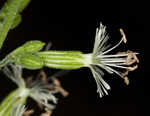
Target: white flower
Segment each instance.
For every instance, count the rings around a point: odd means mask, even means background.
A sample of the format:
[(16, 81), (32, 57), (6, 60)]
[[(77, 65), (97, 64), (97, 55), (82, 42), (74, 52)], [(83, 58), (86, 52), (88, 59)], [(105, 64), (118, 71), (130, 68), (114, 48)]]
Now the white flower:
[(126, 72), (122, 73), (119, 69), (124, 69), (127, 71), (131, 71), (133, 68), (133, 71), (136, 67), (137, 69), (137, 65), (133, 67), (129, 66), (132, 64), (139, 61), (138, 60), (137, 57), (134, 55), (138, 53), (136, 53), (130, 52), (132, 51), (126, 52), (122, 52), (114, 55), (110, 54), (111, 55), (107, 54), (117, 47), (123, 42), (126, 42), (125, 34), (124, 34), (122, 29), (121, 32), (121, 33), (123, 36), (119, 43), (116, 45), (110, 48), (110, 46), (107, 42), (109, 38), (106, 32), (106, 27), (101, 24), (100, 23), (100, 27), (96, 29), (96, 33), (94, 46), (93, 53), (91, 54), (85, 54), (84, 56), (85, 58), (83, 62), (84, 62), (85, 66), (90, 68), (95, 79), (97, 84), (97, 91), (101, 98), (104, 94), (108, 94), (107, 90), (111, 89), (110, 88), (110, 86), (104, 81), (102, 77), (104, 74), (101, 69), (105, 69), (107, 72), (111, 73), (115, 73), (119, 75), (119, 76), (123, 78), (126, 77), (127, 74), (123, 74), (126, 73), (128, 72)]
[(42, 104), (48, 108), (51, 109), (53, 109), (55, 106), (48, 102), (52, 101), (53, 103), (57, 103), (57, 100), (46, 84), (41, 80), (39, 79), (37, 79), (27, 86), (26, 85), (26, 84), (23, 78), (22, 77), (22, 67), (11, 63), (8, 64), (8, 65), (3, 68), (4, 73), (14, 82), (19, 86), (17, 95), (15, 95), (16, 100), (17, 98), (21, 99), (22, 98), (24, 99), (30, 97), (37, 101), (38, 103)]

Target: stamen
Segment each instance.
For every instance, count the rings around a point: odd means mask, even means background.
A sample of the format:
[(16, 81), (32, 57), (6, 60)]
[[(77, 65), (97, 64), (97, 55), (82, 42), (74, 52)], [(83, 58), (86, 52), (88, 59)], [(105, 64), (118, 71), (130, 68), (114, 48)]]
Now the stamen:
[(34, 110), (32, 109), (30, 110), (28, 110), (23, 113), (24, 116), (29, 116), (34, 113)]
[(122, 28), (120, 28), (120, 32), (122, 36), (123, 42), (126, 44), (127, 41), (126, 36)]
[(115, 57), (124, 57), (129, 55), (125, 52), (118, 52), (117, 54), (113, 55), (100, 55), (96, 57), (98, 57), (102, 58), (100, 57), (104, 58)]
[(120, 66), (119, 66), (115, 64), (105, 64), (108, 66), (118, 67), (119, 68), (128, 69), (130, 67)]
[(102, 53), (102, 55), (103, 55), (111, 51), (120, 45), (123, 40), (122, 38), (119, 43), (113, 47)]
[(136, 55), (136, 54), (131, 51), (126, 52), (128, 53), (128, 56), (126, 60), (127, 65), (130, 65), (136, 62), (139, 63), (139, 61)]
[(122, 76), (123, 77), (124, 77), (128, 75), (129, 71), (128, 70), (120, 75)]
[(126, 85), (129, 85), (129, 80), (127, 76), (125, 78), (124, 76), (124, 81)]
[(125, 60), (120, 60), (114, 59), (110, 60), (112, 59), (108, 60), (110, 59), (103, 60), (105, 59), (100, 60), (105, 63), (119, 63), (123, 62), (124, 64)]
[(47, 108), (45, 108), (45, 110), (46, 112), (41, 114), (41, 116), (51, 116), (53, 111)]
[(57, 78), (53, 77), (52, 79), (55, 86), (55, 89), (61, 93), (64, 97), (68, 96), (70, 94), (63, 88), (62, 88), (61, 84)]
[(137, 57), (135, 53), (133, 53), (133, 56), (137, 63), (139, 63), (139, 59)]
[(133, 71), (138, 68), (138, 65), (136, 65), (132, 67), (128, 67), (129, 72), (130, 71)]
[(124, 29), (120, 29), (120, 34), (121, 32), (122, 37), (119, 43), (113, 47), (102, 53), (103, 54), (105, 54), (111, 51), (120, 45), (122, 41), (125, 43), (127, 42), (126, 36), (123, 30)]

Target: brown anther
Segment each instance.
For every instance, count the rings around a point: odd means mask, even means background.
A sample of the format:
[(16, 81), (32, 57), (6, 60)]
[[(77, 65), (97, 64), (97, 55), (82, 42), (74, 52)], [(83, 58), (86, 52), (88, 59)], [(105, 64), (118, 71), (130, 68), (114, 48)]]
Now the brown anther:
[(121, 74), (121, 75), (123, 78), (128, 75), (129, 71), (127, 69), (127, 71)]
[(69, 91), (68, 93), (64, 88), (60, 87), (56, 87), (56, 91), (57, 90), (63, 95), (61, 96), (67, 97), (69, 95)]
[(29, 85), (31, 82), (32, 84), (32, 78), (34, 77), (31, 76), (29, 77), (26, 78), (28, 79), (25, 79), (26, 84)]
[(50, 90), (51, 88), (49, 82), (48, 84), (48, 79), (46, 73), (42, 70), (41, 70), (39, 75), (42, 77), (42, 80), (46, 85)]
[(130, 71), (133, 71), (137, 69), (138, 67), (138, 65), (134, 65), (136, 66), (126, 68)]
[(131, 51), (126, 52), (128, 53), (128, 58), (127, 56), (126, 63), (127, 65), (131, 65), (136, 62), (139, 63), (139, 61), (136, 55), (136, 54)]
[(115, 55), (126, 54), (126, 52), (125, 52), (119, 52)]
[(127, 43), (127, 41), (126, 36), (122, 28), (120, 28), (120, 32), (122, 36), (123, 42), (126, 43)]
[(42, 80), (44, 83), (48, 83), (48, 81), (46, 73), (42, 70), (41, 69), (40, 74), (42, 78)]
[(55, 89), (61, 93), (64, 97), (68, 96), (69, 94), (65, 89), (61, 87), (61, 83), (60, 82), (57, 78), (53, 77), (52, 79), (55, 86)]
[(133, 56), (137, 63), (139, 63), (139, 59), (137, 58), (136, 54), (133, 53)]
[[(120, 52), (116, 53), (119, 55), (120, 54), (127, 54), (126, 61), (123, 63), (122, 64), (127, 66), (127, 70), (124, 71), (126, 72), (121, 73), (121, 77), (123, 78), (126, 85), (129, 85), (129, 80), (127, 76), (129, 72), (129, 71), (133, 71), (137, 69), (138, 68), (138, 64), (136, 63), (139, 63), (139, 59), (137, 58), (136, 53), (135, 53), (131, 51), (126, 51), (128, 52)], [(121, 28), (120, 31), (123, 35), (124, 33), (122, 29)]]
[(32, 109), (30, 110), (28, 110), (23, 113), (24, 116), (29, 116), (34, 113), (34, 110)]
[(129, 85), (129, 80), (127, 76), (125, 78), (124, 76), (124, 81), (126, 85)]
[(137, 61), (134, 59), (127, 59), (126, 61), (126, 65), (131, 65), (135, 63)]
[(130, 65), (136, 62), (136, 61), (133, 56), (133, 53), (130, 51), (127, 52), (128, 54), (126, 61), (126, 64), (129, 65)]
[(52, 112), (52, 110), (45, 108), (45, 110), (46, 112), (41, 114), (41, 116), (51, 116)]
[(37, 103), (38, 106), (42, 111), (44, 106), (42, 104), (38, 103)]
[(59, 80), (55, 77), (53, 77), (52, 80), (53, 80), (53, 84), (56, 86), (61, 86), (61, 84)]

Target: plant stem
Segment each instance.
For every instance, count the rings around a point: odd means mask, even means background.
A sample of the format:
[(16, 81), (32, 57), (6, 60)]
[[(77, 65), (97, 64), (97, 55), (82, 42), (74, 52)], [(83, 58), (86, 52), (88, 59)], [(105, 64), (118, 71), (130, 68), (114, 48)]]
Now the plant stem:
[(13, 21), (18, 11), (18, 9), (20, 6), (20, 4), (22, 0), (12, 0), (12, 2), (8, 8), (8, 11), (6, 17), (5, 16), (4, 21), (1, 27), (0, 32), (0, 48), (1, 50), (4, 41), (6, 37), (9, 30), (10, 30), (11, 26), (13, 23)]

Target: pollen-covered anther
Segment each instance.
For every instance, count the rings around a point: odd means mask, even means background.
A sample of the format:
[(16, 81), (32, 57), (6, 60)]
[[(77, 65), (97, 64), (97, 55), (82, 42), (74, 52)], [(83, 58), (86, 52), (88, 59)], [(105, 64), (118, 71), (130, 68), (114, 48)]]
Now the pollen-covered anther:
[(34, 110), (32, 109), (30, 110), (28, 110), (23, 113), (23, 116), (29, 116), (34, 113)]
[[(138, 68), (138, 64), (137, 63), (139, 63), (139, 61), (136, 55), (136, 54), (131, 51), (126, 52), (128, 53), (128, 55), (126, 61), (126, 65), (130, 66), (127, 68), (129, 71), (133, 71), (137, 69)], [(133, 65), (134, 63), (135, 65)], [(135, 63), (136, 63), (136, 64), (135, 64)]]
[(137, 69), (138, 67), (138, 65), (134, 65), (136, 66), (126, 68), (130, 71), (133, 71)]
[(41, 116), (51, 116), (53, 111), (47, 108), (45, 108), (45, 110), (46, 112), (41, 114)]
[(127, 55), (126, 64), (128, 65), (132, 65), (134, 63), (139, 63), (139, 60), (134, 52), (130, 51), (127, 51), (128, 57)]
[(127, 41), (126, 36), (122, 28), (120, 28), (120, 33), (122, 36), (123, 41), (126, 45)]
[(122, 79), (123, 78), (128, 75), (129, 71), (127, 69), (125, 72), (121, 74)]
[(129, 80), (127, 76), (130, 71), (133, 71), (137, 69), (138, 68), (138, 64), (136, 64), (140, 62), (139, 61), (136, 55), (137, 54), (131, 51), (126, 51), (128, 52), (120, 52), (116, 54), (119, 55), (127, 54), (126, 60), (125, 60), (124, 64), (126, 67), (126, 68), (125, 72), (121, 73), (121, 77), (123, 78), (126, 85), (129, 85)]
[(68, 93), (64, 88), (63, 89), (60, 82), (57, 78), (53, 77), (53, 79), (52, 77), (53, 83), (55, 86), (56, 91), (58, 91), (65, 97), (67, 97), (69, 95), (69, 91)]
[(43, 84), (44, 82), (48, 89), (49, 88), (51, 91), (51, 86), (48, 81), (48, 78), (46, 74), (42, 69), (39, 74), (41, 76)]
[(125, 76), (124, 79), (124, 83), (127, 85), (129, 85), (129, 80), (127, 76)]

